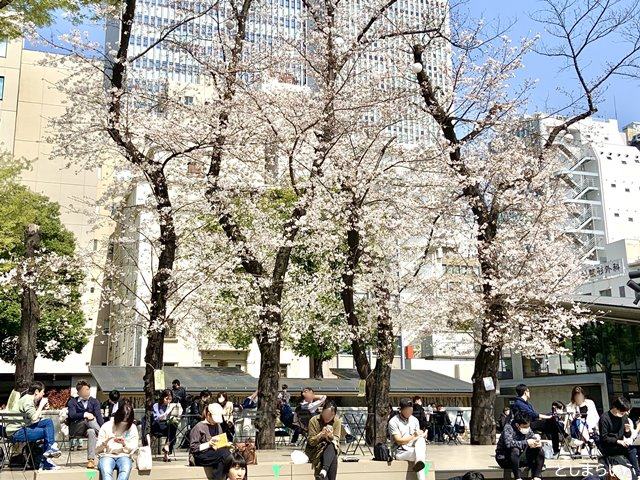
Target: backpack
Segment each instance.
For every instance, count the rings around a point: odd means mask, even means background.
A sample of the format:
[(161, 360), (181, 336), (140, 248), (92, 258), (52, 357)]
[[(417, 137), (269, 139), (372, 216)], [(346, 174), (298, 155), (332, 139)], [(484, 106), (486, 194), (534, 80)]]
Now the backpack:
[(382, 461), (386, 462), (390, 464), (392, 460), (392, 456), (389, 448), (386, 444), (382, 443), (377, 443), (374, 448), (374, 461)]

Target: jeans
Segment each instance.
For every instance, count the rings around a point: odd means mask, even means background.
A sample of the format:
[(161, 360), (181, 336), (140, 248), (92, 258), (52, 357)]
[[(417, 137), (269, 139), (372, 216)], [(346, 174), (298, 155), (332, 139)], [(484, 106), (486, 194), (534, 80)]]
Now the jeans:
[[(426, 440), (422, 437), (418, 437), (412, 446), (404, 446), (398, 449), (396, 453), (396, 460), (412, 462), (416, 463), (421, 462), (425, 462), (426, 458)], [(418, 480), (425, 480), (425, 473), (423, 469), (417, 472)]]
[(132, 467), (132, 462), (131, 457), (127, 456), (114, 457), (100, 456), (98, 464), (98, 469), (100, 472), (100, 480), (112, 480), (114, 468), (118, 470), (117, 480), (128, 480)]
[(47, 452), (55, 442), (55, 433), (53, 421), (49, 418), (45, 418), (31, 425), (21, 428), (12, 435), (12, 442), (32, 442), (43, 439), (44, 441), (44, 451)]
[(511, 469), (513, 474), (514, 479), (521, 479), (522, 477), (520, 467), (525, 466), (530, 469), (530, 477), (541, 477), (541, 473), (544, 467), (544, 463), (545, 459), (544, 454), (541, 448), (526, 448), (523, 453), (519, 448), (512, 448), (509, 457), (497, 459), (499, 466), (505, 469)]

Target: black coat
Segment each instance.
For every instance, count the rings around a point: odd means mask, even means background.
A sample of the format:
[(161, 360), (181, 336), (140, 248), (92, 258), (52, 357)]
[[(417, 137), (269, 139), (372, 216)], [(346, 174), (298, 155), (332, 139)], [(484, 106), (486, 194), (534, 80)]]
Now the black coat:
[(418, 404), (413, 404), (413, 416), (417, 418), (419, 422), (420, 428), (422, 431), (426, 431), (428, 427), (428, 422), (424, 408)]

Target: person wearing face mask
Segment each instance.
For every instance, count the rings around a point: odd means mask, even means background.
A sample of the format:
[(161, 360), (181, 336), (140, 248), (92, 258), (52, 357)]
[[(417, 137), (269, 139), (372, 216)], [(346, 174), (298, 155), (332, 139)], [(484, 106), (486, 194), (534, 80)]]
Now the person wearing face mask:
[(420, 425), (418, 419), (413, 416), (413, 402), (408, 398), (402, 398), (399, 404), (399, 412), (388, 422), (388, 432), (394, 444), (396, 460), (413, 462), (413, 469), (417, 474), (419, 480), (425, 480), (426, 440), (427, 432), (420, 429)]
[(625, 397), (618, 397), (612, 404), (611, 409), (600, 417), (599, 425), (600, 437), (600, 451), (605, 458), (609, 465), (627, 465), (629, 452), (629, 447), (632, 443), (632, 428), (628, 419), (628, 413), (630, 409), (630, 403)]
[(238, 452), (234, 452), (225, 459), (224, 465), (223, 478), (226, 480), (244, 480), (247, 476), (247, 464), (245, 458)]
[(554, 454), (560, 453), (560, 435), (561, 429), (555, 418), (551, 415), (539, 414), (530, 403), (531, 393), (528, 387), (523, 384), (519, 384), (516, 388), (517, 397), (513, 402), (511, 410), (514, 416), (519, 412), (525, 413), (530, 417), (532, 430), (543, 433), (551, 437)]
[(497, 444), (495, 457), (499, 466), (504, 469), (511, 469), (514, 479), (518, 480), (522, 479), (521, 467), (529, 467), (531, 476), (535, 480), (539, 480), (543, 469), (545, 459), (540, 439), (533, 432), (531, 428), (531, 418), (527, 413), (519, 412), (514, 415), (512, 423), (507, 423), (504, 427)]
[(191, 429), (190, 436), (190, 446), (189, 450), (192, 463), (196, 466), (204, 466), (213, 467), (214, 473), (213, 479), (219, 479), (223, 477), (224, 461), (231, 453), (229, 449), (230, 445), (226, 440), (221, 424), (223, 421), (223, 408), (217, 403), (211, 403), (206, 408), (204, 412), (204, 419)]

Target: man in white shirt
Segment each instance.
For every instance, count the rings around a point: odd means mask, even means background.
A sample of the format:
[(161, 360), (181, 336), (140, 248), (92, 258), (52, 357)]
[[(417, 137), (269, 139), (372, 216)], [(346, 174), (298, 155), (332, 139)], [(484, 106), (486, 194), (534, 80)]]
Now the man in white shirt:
[(419, 480), (425, 480), (426, 440), (427, 431), (423, 432), (420, 428), (418, 419), (412, 415), (413, 411), (413, 404), (410, 398), (404, 398), (400, 400), (399, 408), (399, 413), (390, 419), (388, 426), (389, 433), (396, 447), (395, 459), (403, 461), (414, 462), (414, 470), (417, 474)]
[(324, 405), (327, 398), (325, 395), (316, 395), (311, 387), (307, 387), (303, 389), (302, 394), (303, 400), (300, 405), (301, 409), (309, 411), (310, 415), (314, 415), (317, 413), (320, 406)]

